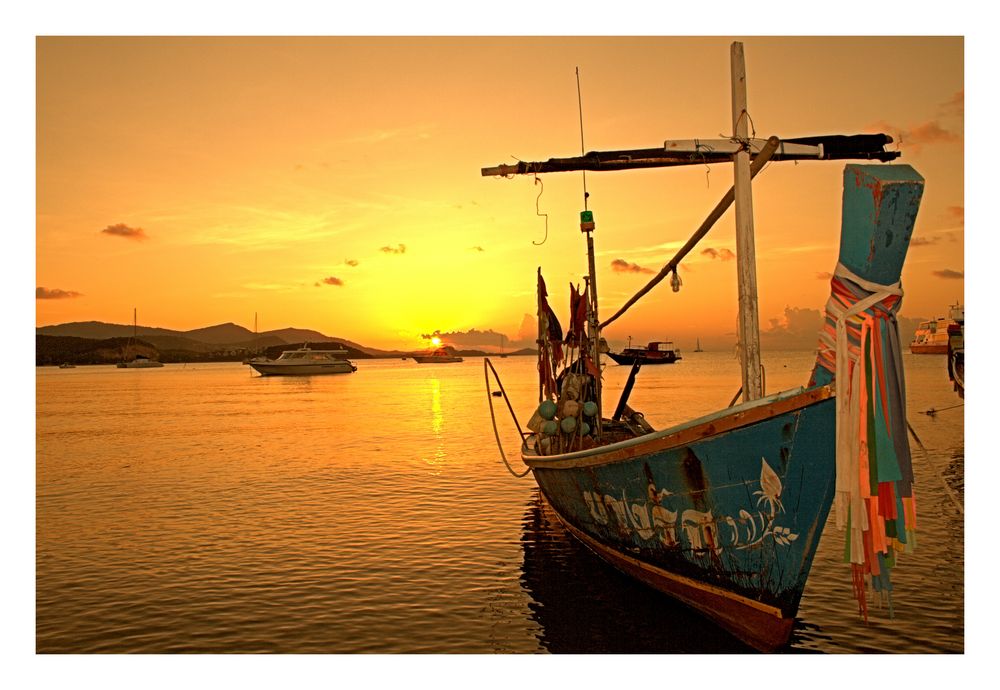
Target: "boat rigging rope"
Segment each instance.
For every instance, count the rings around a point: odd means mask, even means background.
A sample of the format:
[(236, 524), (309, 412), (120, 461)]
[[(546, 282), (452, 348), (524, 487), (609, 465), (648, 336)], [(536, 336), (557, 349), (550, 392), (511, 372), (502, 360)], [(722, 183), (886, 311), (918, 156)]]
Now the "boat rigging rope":
[[(962, 504), (948, 485), (944, 478), (943, 473), (939, 471), (934, 467), (935, 473), (938, 477), (946, 493), (960, 514), (964, 515), (964, 508)], [(909, 421), (907, 421), (907, 426), (911, 435), (923, 453), (927, 464), (933, 467), (934, 463), (931, 459), (931, 455), (927, 450), (916, 433)]]
[(502, 459), (509, 472), (515, 477), (521, 478), (527, 475), (531, 470), (529, 466), (523, 473), (518, 473), (513, 470), (508, 461), (504, 452), (497, 427), (492, 399), (493, 396), (489, 380), (488, 369), (492, 371), (500, 392), (501, 392), (507, 405), (522, 440), (522, 445), (524, 444), (525, 436), (523, 432), (497, 373), (489, 358), (484, 358), (484, 377), (486, 385), (487, 397), (489, 404), (492, 424), (498, 448)]
[[(599, 329), (603, 330), (624, 313), (637, 301), (646, 294), (662, 280), (676, 270), (681, 261), (700, 241), (707, 234), (714, 224), (735, 201), (735, 188), (731, 187), (704, 221), (687, 242), (663, 268), (640, 290), (609, 318), (600, 323)], [(780, 141), (777, 137), (772, 136), (751, 163), (750, 174), (752, 179), (757, 175), (778, 148)]]

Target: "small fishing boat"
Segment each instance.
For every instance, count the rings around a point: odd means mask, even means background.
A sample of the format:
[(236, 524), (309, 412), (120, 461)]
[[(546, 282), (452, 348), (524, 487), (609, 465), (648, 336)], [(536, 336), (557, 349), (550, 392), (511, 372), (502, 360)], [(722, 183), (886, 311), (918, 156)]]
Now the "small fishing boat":
[(136, 354), (130, 361), (127, 357), (132, 346), (132, 342), (137, 339), (137, 311), (134, 307), (133, 322), (133, 335), (128, 341), (121, 361), (116, 364), (117, 368), (133, 369), (158, 368), (165, 366), (161, 362), (154, 360), (144, 355)]
[(655, 341), (648, 343), (647, 348), (625, 348), (619, 353), (611, 352), (607, 353), (610, 358), (618, 364), (627, 365), (638, 363), (643, 365), (652, 364), (670, 364), (682, 359), (680, 352), (670, 341)]
[(284, 351), (277, 359), (256, 358), (249, 361), (249, 365), (261, 374), (267, 376), (304, 376), (353, 373), (357, 370), (356, 366), (348, 360), (339, 356), (347, 354), (347, 349), (325, 350), (313, 350), (306, 345), (297, 349)]
[(964, 399), (964, 307), (959, 304), (951, 306), (949, 315), (953, 322), (947, 326), (948, 340), (948, 372), (949, 378), (953, 383), (954, 389), (960, 397)]
[(75, 365), (67, 362), (59, 365), (60, 370), (61, 369), (66, 369), (75, 368)]
[(460, 357), (452, 346), (443, 346), (426, 355), (413, 355), (413, 359), (418, 363), (455, 363), (462, 362), (464, 358)]
[[(514, 476), (533, 475), (543, 495), (570, 533), (619, 570), (685, 603), (758, 650), (771, 651), (787, 645), (819, 540), (832, 507), (837, 527), (845, 531), (845, 575), (860, 614), (867, 620), (869, 598), (887, 599), (892, 614), (890, 571), (899, 553), (913, 549), (915, 517), (912, 468), (906, 431), (902, 362), (896, 315), (902, 300), (900, 277), (923, 190), (924, 179), (908, 165), (849, 164), (844, 168), (841, 241), (815, 364), (799, 388), (766, 394), (761, 368), (750, 180), (771, 160), (892, 160), (900, 154), (883, 148), (892, 140), (884, 135), (826, 136), (784, 141), (772, 136), (766, 143), (748, 139), (743, 44), (732, 44), (733, 140), (695, 140), (694, 145), (668, 140), (663, 148), (603, 152), (483, 168), (482, 175), (506, 178), (572, 170), (619, 170), (726, 162), (735, 167), (735, 183), (684, 246), (643, 288), (609, 319), (598, 319), (593, 217), (585, 191), (580, 230), (586, 236), (589, 267), (582, 292), (572, 287), (566, 338), (549, 302), (540, 268), (537, 274), (539, 403), (521, 434), (522, 473), (503, 461)], [(742, 402), (664, 429), (656, 429), (627, 404), (639, 367), (634, 365), (612, 415), (602, 413), (607, 389), (601, 376), (601, 332), (663, 279), (676, 273), (681, 261), (735, 202)], [(488, 393), (490, 361), (484, 361)]]

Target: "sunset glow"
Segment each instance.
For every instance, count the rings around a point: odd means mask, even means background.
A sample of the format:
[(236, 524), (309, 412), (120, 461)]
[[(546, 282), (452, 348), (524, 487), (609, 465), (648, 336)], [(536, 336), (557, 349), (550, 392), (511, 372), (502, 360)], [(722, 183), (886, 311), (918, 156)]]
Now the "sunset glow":
[[(417, 348), (431, 332), (459, 347), (533, 346), (536, 270), (541, 265), (556, 312), (567, 312), (569, 287), (586, 274), (586, 245), (578, 227), (584, 180), (578, 172), (500, 180), (479, 175), (483, 166), (580, 154), (581, 140), (575, 70), (579, 68), (586, 149), (603, 150), (659, 146), (665, 139), (718, 137), (730, 131), (729, 38), (432, 38), (42, 37), (37, 40), (37, 185), (36, 326), (91, 320), (128, 324), (136, 307), (140, 324), (182, 330), (229, 322), (262, 330), (298, 326), (378, 348)], [(750, 38), (745, 40), (750, 114), (757, 137), (886, 132), (928, 183), (905, 272), (903, 318), (935, 317), (964, 297), (964, 63), (961, 37)], [(843, 162), (773, 163), (754, 182), (761, 331), (784, 336), (824, 305), (837, 254)], [(611, 314), (671, 258), (731, 184), (732, 169), (722, 166), (587, 174), (588, 208), (594, 212), (600, 312)], [(681, 266), (682, 290), (659, 287), (604, 333), (611, 344), (669, 338), (682, 347), (732, 347), (736, 321), (735, 242), (731, 210)]]

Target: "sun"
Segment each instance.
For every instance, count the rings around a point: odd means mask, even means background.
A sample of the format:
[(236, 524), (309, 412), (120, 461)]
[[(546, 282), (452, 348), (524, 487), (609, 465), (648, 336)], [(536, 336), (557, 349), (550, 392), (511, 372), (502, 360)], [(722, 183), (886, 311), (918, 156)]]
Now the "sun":
[(441, 340), (438, 336), (434, 336), (431, 338), (431, 342), (433, 346), (437, 347), (441, 345)]

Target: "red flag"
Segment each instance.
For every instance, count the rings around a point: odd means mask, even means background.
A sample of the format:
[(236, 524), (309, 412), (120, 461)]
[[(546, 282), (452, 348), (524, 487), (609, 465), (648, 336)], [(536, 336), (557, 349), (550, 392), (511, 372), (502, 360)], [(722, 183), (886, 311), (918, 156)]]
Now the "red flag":
[(587, 291), (586, 289), (580, 294), (574, 286), (570, 283), (570, 324), (567, 332), (566, 341), (567, 345), (576, 346), (584, 339), (587, 316)]

